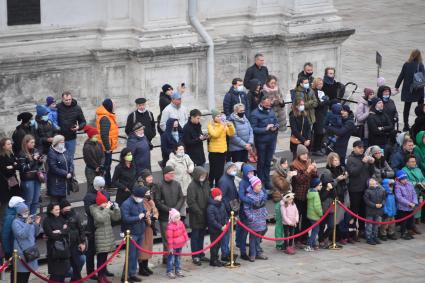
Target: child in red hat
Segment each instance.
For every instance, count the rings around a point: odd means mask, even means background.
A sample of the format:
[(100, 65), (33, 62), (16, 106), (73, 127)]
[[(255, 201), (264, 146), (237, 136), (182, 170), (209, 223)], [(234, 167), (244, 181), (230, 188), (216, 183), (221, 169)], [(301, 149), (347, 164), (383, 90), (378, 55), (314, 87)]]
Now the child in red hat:
[[(225, 228), (228, 221), (228, 213), (222, 200), (222, 191), (218, 188), (213, 188), (211, 191), (211, 197), (208, 202), (207, 213), (207, 218), (208, 228), (210, 235), (210, 241), (212, 242), (216, 240), (220, 235)], [(224, 265), (219, 259), (218, 254), (221, 244), (221, 239), (211, 248), (210, 253), (211, 254), (210, 261), (210, 265), (220, 267)]]

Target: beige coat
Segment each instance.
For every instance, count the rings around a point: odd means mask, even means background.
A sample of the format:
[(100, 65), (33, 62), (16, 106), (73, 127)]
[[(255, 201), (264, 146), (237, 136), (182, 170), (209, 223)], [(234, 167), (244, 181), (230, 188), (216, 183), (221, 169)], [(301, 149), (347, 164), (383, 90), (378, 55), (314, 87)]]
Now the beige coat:
[[(147, 217), (145, 231), (143, 241), (141, 246), (144, 249), (152, 251), (153, 249), (153, 231), (151, 227), (152, 222), (151, 221), (151, 216), (152, 216), (157, 219), (158, 219), (159, 215), (158, 211), (153, 200), (147, 201), (145, 198), (143, 203), (146, 210), (146, 219)], [(141, 253), (139, 257), (140, 261), (144, 260), (148, 260), (153, 257), (152, 256), (151, 254), (143, 253)]]

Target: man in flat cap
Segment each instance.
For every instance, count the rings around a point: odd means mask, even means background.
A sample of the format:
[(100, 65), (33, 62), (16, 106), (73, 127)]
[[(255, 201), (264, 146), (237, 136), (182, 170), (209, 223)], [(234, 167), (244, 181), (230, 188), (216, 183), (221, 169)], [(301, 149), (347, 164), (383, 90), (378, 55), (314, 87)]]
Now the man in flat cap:
[(128, 115), (125, 131), (128, 137), (133, 131), (134, 127), (137, 123), (141, 123), (144, 127), (145, 134), (149, 142), (150, 147), (152, 150), (152, 146), (151, 141), (156, 135), (156, 131), (154, 118), (153, 113), (146, 109), (146, 104), (147, 100), (144, 98), (137, 98), (135, 101), (136, 107), (137, 109)]

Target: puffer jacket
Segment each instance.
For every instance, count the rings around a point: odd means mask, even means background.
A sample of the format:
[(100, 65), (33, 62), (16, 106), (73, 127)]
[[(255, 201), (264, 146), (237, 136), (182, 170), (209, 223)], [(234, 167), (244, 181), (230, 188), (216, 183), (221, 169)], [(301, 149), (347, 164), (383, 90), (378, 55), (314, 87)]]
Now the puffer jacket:
[(245, 106), (246, 116), (249, 117), (250, 115), (250, 109), (249, 100), (247, 95), (244, 91), (240, 92), (236, 90), (232, 85), (229, 90), (225, 95), (223, 101), (223, 110), (227, 118), (228, 117), (233, 113), (233, 106), (239, 103), (243, 104)]
[(284, 225), (295, 226), (299, 221), (299, 213), (297, 207), (295, 203), (293, 203), (290, 205), (286, 206), (284, 201), (282, 199), (280, 202), (280, 207), (282, 219), (282, 224)]
[(217, 234), (221, 233), (222, 230), (221, 230), (223, 226), (227, 224), (228, 220), (228, 215), (229, 211), (226, 208), (223, 202), (214, 200), (210, 197), (208, 201), (207, 213), (208, 231), (209, 229), (210, 233)]
[[(117, 188), (116, 202), (120, 205), (130, 196), (136, 182), (136, 169), (132, 162), (129, 168), (123, 163), (119, 163), (116, 167), (113, 175), (112, 182)], [(130, 191), (125, 191), (126, 187)]]
[(83, 149), (83, 155), (84, 161), (87, 167), (93, 170), (95, 170), (101, 166), (104, 162), (104, 153), (102, 147), (98, 142), (94, 142), (89, 139), (87, 139), (84, 144)]
[(76, 139), (77, 132), (71, 130), (78, 122), (78, 126), (79, 126), (78, 130), (82, 130), (86, 124), (86, 120), (82, 110), (75, 99), (73, 99), (71, 105), (67, 106), (62, 103), (57, 104), (58, 120), (58, 124), (60, 128), (60, 133), (64, 136), (66, 141), (72, 140)]
[(145, 221), (140, 219), (139, 216), (142, 213), (146, 214), (146, 210), (144, 207), (143, 203), (136, 203), (133, 197), (129, 197), (126, 201), (124, 201), (121, 207), (121, 211), (122, 227), (122, 231), (130, 230), (132, 235), (140, 236), (144, 234), (145, 230)]
[(316, 189), (312, 188), (308, 191), (307, 196), (307, 218), (314, 221), (318, 220), (323, 214), (322, 206), (320, 197), (319, 193)]
[(39, 142), (38, 147), (39, 151), (44, 155), (48, 154), (49, 149), (52, 143), (48, 141), (49, 138), (53, 138), (57, 133), (57, 131), (54, 127), (50, 121), (42, 121), (37, 115), (36, 117), (37, 125), (36, 130), (38, 141)]
[(362, 192), (367, 188), (366, 183), (368, 179), (372, 176), (373, 172), (373, 165), (363, 163), (362, 160), (364, 156), (362, 155), (358, 155), (352, 152), (347, 159), (347, 163), (346, 167), (349, 175), (349, 184), (348, 188), (349, 192)]
[[(382, 216), (384, 212), (384, 207), (386, 199), (386, 193), (384, 189), (379, 185), (378, 186), (374, 188), (370, 187), (367, 188), (364, 194), (363, 199), (366, 206), (366, 216)], [(375, 204), (380, 204), (384, 205), (380, 208), (377, 208)]]
[[(374, 111), (370, 111), (367, 121), (369, 132), (369, 146), (376, 145), (383, 146), (389, 142), (389, 138), (393, 133), (394, 129), (393, 124), (389, 117), (383, 112)], [(382, 128), (381, 130), (378, 128)]]
[(248, 144), (253, 145), (254, 139), (253, 131), (250, 124), (249, 120), (245, 117), (241, 118), (233, 112), (229, 117), (229, 121), (233, 123), (235, 128), (235, 135), (230, 138), (229, 147), (230, 152), (234, 151), (238, 151), (245, 150), (245, 145)]
[(66, 152), (62, 153), (58, 152), (52, 146), (49, 152), (47, 160), (48, 164), (47, 180), (47, 184), (48, 194), (51, 196), (65, 196), (69, 193), (70, 189), (70, 179), (67, 179), (67, 175), (69, 172), (72, 176), (74, 173), (74, 166), (70, 156)]
[(169, 159), (166, 164), (166, 166), (170, 166), (174, 168), (175, 176), (174, 180), (180, 183), (183, 194), (185, 197), (187, 194), (187, 189), (192, 180), (192, 178), (190, 174), (193, 172), (194, 168), (194, 163), (186, 153), (183, 157), (179, 157), (172, 153), (171, 152)]
[(360, 97), (358, 103), (356, 107), (355, 114), (354, 114), (356, 122), (356, 125), (364, 125), (364, 138), (368, 138), (369, 134), (368, 124), (367, 123), (367, 119), (369, 115), (370, 109), (370, 107), (367, 100), (362, 97)]
[(208, 125), (208, 132), (209, 136), (208, 151), (211, 152), (222, 153), (227, 152), (228, 148), (227, 147), (227, 140), (226, 142), (227, 137), (233, 137), (235, 134), (235, 129), (232, 123), (227, 126), (228, 125), (222, 125), (221, 123), (217, 123), (213, 121), (211, 121)]
[(115, 240), (112, 228), (111, 221), (120, 221), (121, 217), (120, 209), (118, 207), (114, 207), (114, 209), (105, 209), (95, 204), (90, 207), (90, 212), (93, 217), (96, 230), (95, 231), (95, 239), (96, 253), (107, 253), (113, 251), (115, 248)]
[(139, 137), (133, 133), (131, 133), (127, 141), (127, 147), (131, 150), (133, 157), (133, 161), (135, 165), (137, 174), (139, 174), (145, 169), (151, 170), (151, 156), (150, 152), (149, 141), (146, 136)]
[(235, 199), (238, 199), (239, 197), (238, 191), (235, 184), (235, 177), (228, 174), (227, 173), (227, 169), (229, 168), (230, 164), (231, 163), (227, 163), (224, 168), (224, 173), (220, 179), (219, 178), (218, 187), (221, 189), (222, 193), (222, 201), (225, 205), (227, 207), (225, 208), (230, 207), (230, 202)]
[[(14, 241), (14, 247), (17, 251), (19, 256), (22, 258), (24, 257), (24, 251), (29, 248), (33, 247), (36, 243), (36, 238), (40, 232), (40, 225), (34, 223), (30, 224), (25, 222), (25, 219), (21, 218), (22, 217), (18, 217), (13, 220), (12, 227), (13, 232), (15, 240)], [(29, 272), (29, 270), (18, 260), (17, 267), (17, 272)], [(38, 260), (36, 259), (26, 263), (34, 270), (38, 270)]]
[(74, 247), (80, 244), (85, 243), (85, 234), (84, 227), (83, 227), (81, 219), (77, 213), (73, 210), (69, 211), (71, 212), (65, 214), (61, 214), (62, 216), (65, 220), (69, 228), (69, 238), (70, 244), (73, 248)]
[[(199, 166), (194, 168), (192, 175), (193, 179), (188, 188), (187, 193), (187, 202), (189, 213), (190, 213), (189, 222), (191, 229), (205, 229), (207, 225), (207, 212), (208, 200), (210, 192), (209, 184), (208, 179), (208, 172), (203, 167)], [(204, 182), (200, 182), (199, 178), (203, 175), (207, 176)]]
[(189, 238), (184, 224), (180, 219), (179, 221), (175, 222), (169, 222), (167, 226), (166, 234), (167, 238), (167, 243), (168, 249), (176, 249), (184, 247)]
[(191, 123), (190, 118), (183, 128), (183, 144), (184, 142), (186, 152), (190, 157), (195, 164), (196, 165), (201, 166), (205, 164), (206, 160), (204, 151), (203, 142), (200, 137), (203, 133), (201, 124), (197, 124)]
[[(94, 204), (96, 204), (96, 199), (97, 193), (98, 192), (93, 189), (93, 191), (88, 191), (86, 195), (83, 200), (84, 204), (85, 214), (86, 212), (87, 217), (86, 234), (93, 234), (95, 230), (95, 227), (93, 217), (91, 214), (90, 210), (90, 206)], [(106, 197), (108, 201), (110, 200), (110, 196), (108, 192), (106, 190), (102, 190), (101, 193)]]
[(275, 166), (275, 169), (271, 178), (273, 191), (272, 196), (273, 201), (276, 203), (281, 201), (282, 199), (282, 194), (284, 194), (289, 191), (291, 191), (291, 178), (289, 178), (287, 174), (288, 170), (283, 169), (279, 163), (277, 162)]
[(254, 139), (255, 143), (272, 143), (276, 142), (278, 131), (274, 131), (266, 130), (267, 124), (273, 124), (279, 126), (278, 121), (275, 114), (273, 110), (265, 110), (259, 105), (256, 109), (252, 111), (250, 119), (251, 124), (254, 134)]
[(405, 211), (413, 211), (413, 208), (412, 208), (408, 205), (412, 203), (416, 205), (418, 204), (418, 200), (416, 192), (413, 186), (409, 181), (405, 184), (399, 183), (401, 182), (396, 181), (394, 190), (397, 202), (397, 206), (398, 210)]
[(390, 188), (389, 183), (390, 183), (390, 179), (384, 179), (382, 183), (382, 187), (383, 187), (386, 193), (386, 197), (385, 204), (383, 208), (384, 210), (384, 214), (388, 217), (395, 217), (396, 213), (397, 215), (397, 210), (395, 196), (393, 189), (394, 188)]
[(159, 213), (159, 220), (163, 222), (168, 221), (169, 211), (171, 208), (175, 208), (176, 210), (180, 211), (183, 206), (185, 202), (185, 198), (182, 191), (181, 186), (178, 182), (174, 180), (170, 182), (167, 182), (163, 179), (159, 185), (158, 191), (154, 195), (155, 200), (155, 204), (158, 209)]
[[(247, 219), (247, 224), (249, 228), (257, 232), (261, 232), (266, 231), (267, 227), (266, 223), (268, 214), (266, 206), (258, 207), (251, 205), (246, 205), (245, 203), (244, 207), (244, 212)], [(247, 188), (247, 193), (246, 197), (250, 199), (252, 203), (256, 203), (263, 202), (265, 198), (265, 193), (263, 189), (258, 193), (254, 191), (252, 187)]]
[[(384, 106), (383, 112), (389, 117), (392, 122), (393, 126), (394, 128), (395, 126), (395, 125), (398, 120), (398, 113), (394, 100), (393, 100), (390, 98), (387, 101), (383, 100)], [(387, 90), (390, 92), (390, 96), (391, 98), (391, 88), (387, 86), (381, 86), (378, 88), (377, 95), (378, 97), (382, 99), (383, 99), (383, 93), (386, 89)]]

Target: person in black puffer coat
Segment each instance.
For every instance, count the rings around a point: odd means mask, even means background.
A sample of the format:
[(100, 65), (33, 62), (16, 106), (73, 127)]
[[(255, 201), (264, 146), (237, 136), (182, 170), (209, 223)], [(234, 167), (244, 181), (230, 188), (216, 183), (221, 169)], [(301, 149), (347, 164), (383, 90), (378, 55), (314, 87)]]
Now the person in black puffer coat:
[(381, 99), (377, 97), (373, 97), (372, 101), (370, 113), (367, 119), (367, 123), (369, 131), (369, 146), (376, 145), (380, 146), (382, 148), (387, 152), (388, 147), (389, 143), (389, 138), (393, 133), (394, 130), (393, 123), (387, 115), (383, 111), (384, 105)]
[(22, 142), (23, 138), (27, 135), (32, 135), (36, 140), (36, 145), (38, 144), (37, 139), (37, 135), (32, 118), (33, 116), (31, 113), (27, 112), (22, 112), (24, 113), (20, 113), (17, 117), (17, 121), (21, 121), (21, 124), (17, 126), (12, 135), (13, 145), (13, 151), (15, 155), (18, 155), (21, 150)]
[(39, 151), (44, 155), (47, 155), (49, 151), (53, 138), (57, 132), (52, 124), (49, 120), (48, 111), (46, 107), (41, 105), (37, 105), (36, 109), (37, 113), (35, 118), (37, 125), (36, 130), (37, 138), (39, 142), (38, 147)]
[(130, 196), (135, 184), (137, 180), (137, 174), (136, 169), (133, 163), (133, 157), (129, 148), (125, 148), (121, 151), (120, 158), (120, 163), (116, 167), (113, 175), (112, 182), (117, 189), (116, 202), (120, 205)]
[(162, 87), (162, 91), (160, 92), (159, 101), (160, 113), (157, 118), (158, 123), (157, 125), (157, 129), (159, 134), (161, 135), (165, 132), (159, 127), (159, 122), (161, 119), (163, 110), (171, 103), (171, 96), (173, 93), (173, 88), (172, 86), (168, 84), (164, 84)]
[(201, 116), (201, 112), (197, 109), (190, 110), (190, 118), (183, 128), (183, 143), (185, 147), (186, 152), (192, 160), (196, 166), (203, 166), (206, 161), (203, 144), (203, 141), (207, 140), (208, 135), (204, 135), (202, 131), (202, 127), (200, 123)]
[[(378, 88), (377, 95), (380, 99), (381, 98), (384, 104), (383, 113), (385, 113), (390, 119), (392, 123), (393, 127), (393, 131), (391, 135), (389, 137), (389, 142), (392, 146), (391, 150), (388, 152), (392, 152), (393, 150), (394, 145), (396, 141), (396, 131), (398, 128), (398, 113), (394, 100), (391, 99), (391, 88), (387, 86), (383, 85)], [(391, 155), (386, 155), (387, 160), (389, 160), (390, 156)]]
[(72, 271), (71, 281), (77, 280), (81, 279), (81, 271), (83, 267), (85, 262), (85, 258), (84, 254), (86, 249), (86, 240), (84, 228), (81, 219), (77, 213), (71, 208), (71, 204), (66, 200), (62, 200), (60, 204), (61, 214), (67, 223), (69, 230), (69, 238), (71, 258), (70, 263), (71, 263)]

